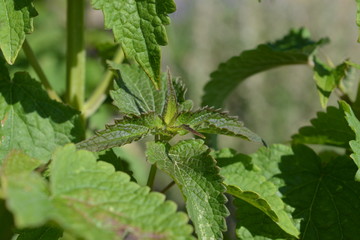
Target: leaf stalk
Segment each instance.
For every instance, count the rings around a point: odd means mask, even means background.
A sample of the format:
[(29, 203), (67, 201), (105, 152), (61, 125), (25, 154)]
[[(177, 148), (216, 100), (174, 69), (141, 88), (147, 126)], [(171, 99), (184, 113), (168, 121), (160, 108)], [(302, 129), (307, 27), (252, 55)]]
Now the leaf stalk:
[[(113, 76), (114, 75), (112, 70), (108, 69), (105, 73), (101, 82), (88, 100), (84, 105), (84, 110), (83, 110), (85, 117), (88, 117), (95, 113), (96, 111), (106, 99), (106, 94), (110, 87), (112, 82)], [(112, 61), (117, 64), (121, 63), (124, 59), (124, 53), (121, 48), (120, 45), (116, 52)]]
[(63, 102), (62, 101), (61, 99), (53, 89), (45, 74), (36, 57), (30, 45), (26, 39), (25, 40), (22, 46), (22, 48), (28, 61), (38, 76), (40, 81), (43, 85), (48, 93), (48, 94), (50, 98), (59, 102)]

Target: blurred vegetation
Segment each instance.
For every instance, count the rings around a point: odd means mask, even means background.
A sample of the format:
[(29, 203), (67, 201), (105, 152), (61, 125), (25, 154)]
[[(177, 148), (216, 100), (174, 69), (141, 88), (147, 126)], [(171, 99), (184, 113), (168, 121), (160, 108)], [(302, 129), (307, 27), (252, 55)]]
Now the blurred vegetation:
[[(176, 0), (178, 10), (171, 15), (172, 23), (168, 28), (169, 45), (163, 48), (163, 69), (169, 66), (175, 76), (181, 76), (189, 88), (188, 97), (195, 101), (195, 107), (200, 106), (203, 86), (210, 79), (209, 75), (221, 63), (245, 50), (254, 48), (259, 44), (282, 38), (291, 28), (308, 27), (314, 40), (329, 36), (331, 43), (322, 48), (320, 54), (325, 61), (330, 59), (335, 65), (347, 58), (359, 62), (360, 56), (355, 49), (359, 48), (357, 42), (356, 5), (354, 0), (340, 1), (319, 0), (315, 1), (264, 0), (260, 2), (253, 0)], [(226, 109), (233, 115), (238, 115), (245, 125), (264, 138), (268, 144), (288, 141), (291, 135), (296, 133), (298, 128), (307, 124), (321, 108), (313, 78), (311, 68), (304, 66), (292, 66), (277, 69), (251, 77), (238, 87), (228, 99)], [(27, 37), (46, 74), (56, 90), (62, 95), (65, 88), (65, 28), (66, 2), (58, 0), (39, 0), (34, 3), (40, 15), (34, 19), (35, 32)], [(103, 30), (102, 12), (93, 10), (88, 7), (86, 40), (87, 44), (87, 96), (94, 89), (104, 73), (104, 58), (111, 58), (116, 48), (111, 32)], [(147, 173), (143, 154), (144, 146), (138, 143), (123, 147), (128, 150), (126, 158), (137, 160), (130, 164), (140, 184), (145, 184)], [(90, 119), (88, 137), (95, 131), (103, 128), (106, 123), (112, 122), (116, 115), (109, 99)], [(260, 146), (228, 137), (220, 137), (220, 147), (232, 147), (243, 153), (250, 153)], [(28, 68), (34, 78), (38, 78), (32, 70), (22, 54), (16, 61), (13, 71)], [(157, 179), (159, 186), (157, 190), (161, 190), (170, 180), (164, 176), (159, 175)], [(169, 194), (176, 195), (177, 190), (173, 189)], [(334, 100), (329, 103), (335, 104)]]

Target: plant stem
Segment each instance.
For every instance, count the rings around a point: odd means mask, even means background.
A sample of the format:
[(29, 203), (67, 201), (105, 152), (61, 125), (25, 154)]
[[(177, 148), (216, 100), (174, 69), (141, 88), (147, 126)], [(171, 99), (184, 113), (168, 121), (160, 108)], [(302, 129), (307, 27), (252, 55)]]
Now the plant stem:
[(27, 40), (25, 39), (24, 44), (23, 42), (22, 48), (26, 56), (28, 61), (38, 76), (40, 81), (43, 85), (48, 93), (49, 97), (59, 102), (61, 102), (62, 101), (55, 91), (52, 88), (47, 78), (38, 61)]
[(169, 183), (161, 192), (161, 193), (165, 193), (167, 191), (173, 186), (175, 185), (175, 181), (173, 181)]
[(85, 90), (85, 60), (86, 60), (84, 36), (84, 22), (85, 0), (67, 0), (67, 70), (66, 74), (67, 79), (66, 94), (66, 99), (68, 104), (76, 109), (81, 111), (83, 110)]
[[(113, 73), (109, 68), (105, 73), (101, 82), (91, 96), (87, 102), (85, 103), (83, 112), (86, 117), (88, 117), (92, 115), (100, 106), (105, 100), (106, 98), (106, 94), (108, 90), (111, 85), (113, 77)], [(121, 48), (122, 47), (119, 47), (116, 52), (112, 61), (115, 63), (121, 63), (124, 59), (124, 54)]]
[(151, 188), (149, 189), (152, 189), (154, 182), (157, 170), (157, 168), (155, 164), (151, 165), (151, 167), (147, 183), (147, 186)]

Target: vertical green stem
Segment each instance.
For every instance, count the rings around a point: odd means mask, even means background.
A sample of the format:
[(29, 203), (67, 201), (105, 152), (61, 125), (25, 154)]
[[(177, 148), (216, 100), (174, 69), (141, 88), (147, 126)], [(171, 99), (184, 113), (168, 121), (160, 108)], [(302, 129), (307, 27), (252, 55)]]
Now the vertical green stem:
[(147, 183), (147, 186), (151, 188), (152, 189), (154, 182), (157, 170), (157, 168), (154, 163), (152, 166), (151, 164), (151, 167)]
[(85, 52), (84, 31), (84, 22), (85, 0), (67, 0), (67, 76), (66, 99), (68, 104), (77, 109), (81, 111), (83, 110), (85, 90), (85, 64), (86, 56)]

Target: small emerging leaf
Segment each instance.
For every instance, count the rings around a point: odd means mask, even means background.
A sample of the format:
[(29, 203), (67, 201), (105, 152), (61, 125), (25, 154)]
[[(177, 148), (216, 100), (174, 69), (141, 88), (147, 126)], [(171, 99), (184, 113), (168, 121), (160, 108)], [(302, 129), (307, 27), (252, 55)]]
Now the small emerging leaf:
[(348, 69), (348, 65), (345, 63), (343, 63), (333, 68), (323, 63), (315, 57), (314, 58), (314, 79), (316, 83), (320, 99), (321, 107), (326, 108), (328, 100), (332, 92), (340, 83), (341, 79), (343, 79), (346, 75)]
[(147, 157), (148, 161), (167, 173), (172, 177), (179, 187), (186, 201), (186, 206), (189, 215), (194, 224), (197, 235), (200, 239), (222, 239), (222, 231), (226, 230), (225, 217), (229, 214), (225, 206), (226, 199), (224, 195), (225, 189), (221, 178), (218, 173), (219, 171), (215, 164), (214, 160), (209, 154), (209, 150), (202, 140), (184, 140), (169, 148), (163, 143), (159, 142), (152, 142), (147, 145)]
[(163, 119), (165, 123), (168, 127), (169, 124), (171, 126), (174, 120), (176, 120), (176, 118), (178, 114), (178, 106), (175, 89), (174, 88), (172, 82), (172, 78), (169, 70), (168, 69), (167, 82), (167, 93), (166, 100), (163, 113)]

